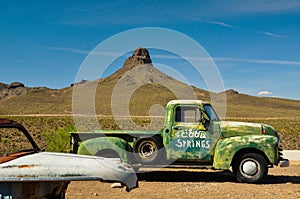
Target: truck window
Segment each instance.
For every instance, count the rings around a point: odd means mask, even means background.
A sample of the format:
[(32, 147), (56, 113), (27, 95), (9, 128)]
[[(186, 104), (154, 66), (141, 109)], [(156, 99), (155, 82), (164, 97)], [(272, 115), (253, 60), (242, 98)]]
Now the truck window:
[(216, 113), (213, 108), (210, 104), (206, 104), (205, 103), (204, 108), (207, 114), (211, 121), (219, 121), (219, 119)]
[(195, 123), (199, 122), (201, 118), (201, 113), (198, 107), (184, 106), (177, 106), (175, 110), (175, 122)]

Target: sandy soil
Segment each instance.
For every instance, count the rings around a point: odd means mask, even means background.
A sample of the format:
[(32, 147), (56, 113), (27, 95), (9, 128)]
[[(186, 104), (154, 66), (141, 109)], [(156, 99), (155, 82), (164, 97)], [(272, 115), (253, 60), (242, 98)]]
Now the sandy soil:
[(281, 168), (277, 167), (269, 169), (269, 175), (266, 181), (262, 184), (248, 184), (236, 183), (234, 177), (230, 172), (206, 170), (163, 169), (150, 172), (142, 173), (138, 173), (139, 183), (139, 188), (133, 190), (129, 193), (125, 191), (125, 188), (111, 188), (111, 183), (91, 182), (71, 182), (68, 188), (66, 195), (66, 199), (91, 198), (107, 198), (111, 199), (116, 198), (128, 199), (141, 198), (204, 198), (258, 198), (269, 198), (300, 199), (300, 161), (295, 161), (287, 168)]

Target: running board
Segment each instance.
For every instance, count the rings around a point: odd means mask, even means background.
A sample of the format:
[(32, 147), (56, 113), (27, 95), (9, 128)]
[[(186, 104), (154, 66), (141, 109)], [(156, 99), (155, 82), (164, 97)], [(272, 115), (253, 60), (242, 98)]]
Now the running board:
[(166, 165), (146, 165), (136, 164), (131, 165), (134, 167), (145, 168), (174, 168), (191, 169), (213, 169), (213, 166), (211, 165), (190, 165), (182, 164)]

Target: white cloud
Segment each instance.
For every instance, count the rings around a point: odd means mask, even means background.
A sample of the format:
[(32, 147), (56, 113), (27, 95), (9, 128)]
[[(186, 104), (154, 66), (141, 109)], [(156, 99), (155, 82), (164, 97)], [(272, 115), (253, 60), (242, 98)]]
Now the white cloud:
[(264, 35), (278, 38), (285, 38), (286, 36), (278, 34), (273, 33), (271, 32), (261, 31), (257, 31), (257, 33), (264, 34)]
[(224, 61), (231, 62), (229, 61), (242, 62), (256, 63), (261, 64), (267, 64), (284, 65), (289, 65), (300, 66), (300, 62), (298, 61), (279, 60), (272, 60), (256, 59), (238, 58), (230, 58), (218, 57), (214, 57), (213, 60), (216, 61)]
[[(187, 17), (190, 19), (194, 21), (197, 21), (210, 24), (221, 26), (234, 29), (239, 29), (246, 30), (248, 29), (246, 29), (242, 27), (236, 26), (226, 23), (225, 23), (221, 21), (215, 21), (200, 19), (195, 18), (191, 17)], [(255, 32), (259, 34), (261, 34), (272, 37), (279, 38), (284, 38), (287, 36), (282, 35), (267, 31), (252, 30), (247, 30), (250, 31)]]
[(44, 49), (56, 50), (61, 51), (65, 51), (74, 53), (79, 54), (84, 54), (86, 55), (90, 53), (90, 51), (77, 49), (72, 48), (58, 47), (52, 47), (47, 46), (43, 48), (46, 48)]
[(277, 0), (251, 0), (253, 1), (245, 0), (236, 0), (232, 1), (228, 1), (226, 5), (227, 6), (221, 5), (217, 5), (216, 8), (221, 12), (219, 13), (234, 15), (238, 14), (265, 13), (263, 14), (270, 13), (285, 13), (289, 12), (298, 11), (300, 7), (300, 3), (299, 0), (291, 0), (287, 1)]
[(245, 62), (259, 64), (268, 64), (279, 65), (283, 65), (300, 66), (300, 61), (279, 60), (275, 60), (259, 59), (237, 58), (229, 57), (185, 57), (183, 58), (179, 56), (171, 55), (152, 55), (151, 58), (158, 59), (158, 58), (165, 59), (179, 59), (181, 60), (185, 58), (186, 59), (188, 59), (200, 61), (209, 61), (214, 60), (212, 61), (229, 62)]
[(69, 52), (77, 54), (82, 54), (87, 55), (91, 54), (93, 55), (97, 55), (114, 56), (123, 56), (123, 54), (119, 52), (104, 52), (96, 51), (90, 50), (92, 51), (78, 49), (74, 48), (58, 47), (44, 46), (43, 48), (47, 49), (52, 50), (62, 51)]
[(272, 92), (268, 91), (260, 91), (260, 93), (259, 91), (257, 95), (262, 96), (271, 96), (272, 94)]
[(200, 19), (189, 17), (189, 19), (193, 19), (191, 20), (207, 23), (217, 25), (230, 28), (239, 29), (239, 28), (240, 27), (236, 26), (226, 23), (219, 21), (213, 21)]
[[(155, 54), (150, 57), (156, 59), (160, 58), (165, 59), (179, 59), (181, 60), (185, 58), (186, 59), (192, 59), (200, 61), (209, 61), (213, 60), (213, 61), (234, 62), (244, 62), (260, 64), (268, 64), (281, 65), (285, 65), (300, 66), (300, 61), (279, 60), (274, 60), (254, 59), (243, 58), (223, 57), (185, 57), (183, 58), (179, 56), (171, 55), (159, 55)], [(91, 51), (79, 49), (63, 47), (43, 46), (43, 48), (51, 50), (55, 50), (62, 51), (70, 52), (78, 54), (83, 54), (87, 55), (91, 53), (91, 54), (98, 55), (117, 56), (119, 56), (123, 55), (119, 52), (107, 52)]]

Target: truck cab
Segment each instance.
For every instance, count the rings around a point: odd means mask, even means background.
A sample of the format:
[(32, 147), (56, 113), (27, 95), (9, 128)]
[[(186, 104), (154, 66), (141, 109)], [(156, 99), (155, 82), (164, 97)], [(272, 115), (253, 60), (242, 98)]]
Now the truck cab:
[(209, 103), (205, 103), (199, 100), (178, 100), (174, 101), (170, 101), (167, 105), (165, 124), (163, 132), (163, 144), (165, 147), (167, 158), (178, 161), (207, 162), (212, 162), (213, 151), (216, 137), (219, 137), (219, 132), (214, 132), (213, 125), (214, 122), (219, 121), (219, 119), (213, 108)]

